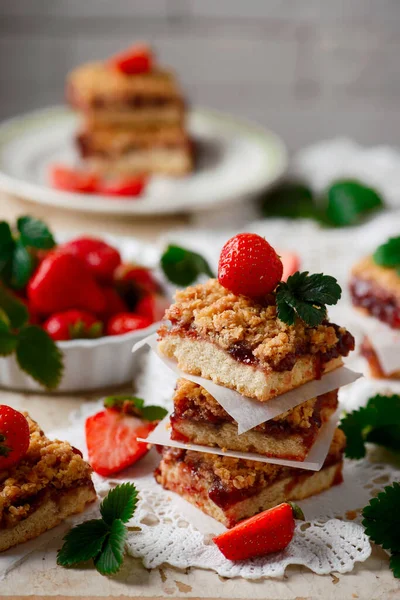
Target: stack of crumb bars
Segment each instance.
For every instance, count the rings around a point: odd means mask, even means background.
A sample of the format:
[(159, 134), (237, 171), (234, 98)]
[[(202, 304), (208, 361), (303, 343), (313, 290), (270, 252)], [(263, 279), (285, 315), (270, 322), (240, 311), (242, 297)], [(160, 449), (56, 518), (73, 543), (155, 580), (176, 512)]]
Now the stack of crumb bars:
[(186, 107), (181, 91), (173, 73), (155, 66), (153, 59), (147, 72), (128, 73), (116, 68), (111, 60), (103, 62), (96, 62), (82, 65), (71, 72), (67, 82), (67, 98), (71, 106), (82, 115), (82, 125), (76, 136), (76, 141), (81, 157), (90, 168), (101, 175), (110, 176), (160, 173), (175, 176), (180, 176), (190, 172), (193, 166), (192, 145), (185, 125)]
[[(175, 302), (166, 312), (165, 318), (168, 322), (159, 331), (159, 352), (176, 363), (180, 370), (188, 374), (200, 376), (257, 401), (264, 403), (342, 366), (344, 357), (354, 348), (354, 338), (346, 329), (326, 321), (314, 328), (301, 322), (288, 326), (278, 318), (273, 294), (264, 305), (244, 296), (235, 295), (221, 286), (217, 280), (211, 279), (205, 283), (177, 292)], [(156, 473), (156, 479), (165, 488), (175, 492), (228, 527), (284, 501), (304, 499), (341, 482), (345, 437), (341, 429), (335, 429), (323, 467), (318, 471), (198, 451), (188, 448), (164, 447), (162, 459)], [(203, 387), (187, 379), (179, 379), (173, 396), (174, 410), (170, 420), (172, 440), (222, 449), (255, 453), (263, 457), (304, 461), (324, 425), (338, 410), (338, 389), (310, 399), (240, 435), (237, 423)]]

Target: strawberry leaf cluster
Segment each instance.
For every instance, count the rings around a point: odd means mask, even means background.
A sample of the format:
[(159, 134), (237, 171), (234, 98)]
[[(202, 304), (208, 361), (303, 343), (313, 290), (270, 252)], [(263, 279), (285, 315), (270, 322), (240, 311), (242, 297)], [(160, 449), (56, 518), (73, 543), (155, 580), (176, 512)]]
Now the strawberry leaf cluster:
[(0, 356), (8, 356), (14, 354), (17, 362), (22, 369), (42, 385), (49, 389), (53, 389), (57, 387), (61, 379), (63, 368), (62, 355), (56, 344), (42, 328), (28, 323), (29, 316), (26, 306), (15, 295), (0, 284)]
[(32, 273), (36, 265), (34, 254), (34, 250), (47, 250), (55, 247), (55, 241), (53, 236), (44, 222), (35, 218), (28, 216), (23, 216), (17, 219), (15, 232), (12, 230), (7, 222), (3, 221), (0, 222), (0, 279), (9, 286), (15, 289), (21, 289), (27, 284)]
[(97, 571), (104, 575), (113, 575), (119, 570), (123, 563), (127, 533), (126, 523), (130, 520), (134, 513), (138, 502), (138, 493), (133, 483), (124, 483), (111, 490), (101, 504), (100, 508), (101, 518), (87, 521), (72, 528), (64, 538), (64, 543), (57, 556), (57, 563), (64, 567), (70, 567), (92, 560)]
[(295, 323), (296, 318), (303, 320), (308, 326), (316, 326), (326, 319), (327, 314), (326, 305), (335, 305), (341, 297), (341, 288), (334, 277), (322, 274), (314, 274), (310, 275), (306, 270), (305, 272), (297, 272), (287, 278), (287, 282), (282, 282), (278, 285), (276, 293), (277, 312), (280, 320), (290, 325)]
[(398, 508), (400, 504), (400, 484), (396, 482), (391, 486), (386, 486), (383, 492), (379, 493), (376, 497), (372, 498), (367, 506), (362, 510), (363, 519), (362, 523), (365, 528), (366, 533), (374, 543), (381, 545), (383, 549), (390, 551), (391, 555), (390, 562), (390, 567), (395, 577), (400, 579), (400, 514)]
[(346, 435), (347, 441), (345, 453), (348, 458), (357, 459), (363, 458), (366, 454), (366, 442), (374, 443), (393, 451), (400, 451), (400, 396), (396, 394), (387, 396), (378, 394), (368, 400), (367, 405), (344, 416), (341, 421), (340, 427)]
[(373, 256), (375, 263), (381, 266), (395, 269), (400, 276), (400, 236), (397, 237), (391, 238), (385, 243), (378, 247)]

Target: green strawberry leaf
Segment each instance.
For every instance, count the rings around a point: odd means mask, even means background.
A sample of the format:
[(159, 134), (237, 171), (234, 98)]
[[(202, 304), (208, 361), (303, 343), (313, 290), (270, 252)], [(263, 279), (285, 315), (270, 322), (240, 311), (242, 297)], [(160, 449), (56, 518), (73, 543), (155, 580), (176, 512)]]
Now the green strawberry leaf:
[(111, 525), (110, 532), (103, 545), (102, 551), (94, 560), (95, 567), (102, 575), (111, 575), (116, 573), (120, 568), (123, 562), (127, 532), (125, 525), (120, 519), (115, 519)]
[(17, 336), (12, 332), (11, 332), (8, 324), (0, 319), (0, 356), (7, 356), (13, 353), (17, 346), (18, 340)]
[(337, 180), (327, 189), (327, 207), (326, 211), (328, 219), (336, 226), (344, 226), (353, 225), (357, 223), (362, 215), (384, 207), (383, 200), (375, 190), (355, 180)]
[(301, 182), (289, 181), (276, 186), (266, 194), (262, 201), (262, 212), (265, 217), (307, 218), (313, 218), (318, 219), (319, 210), (317, 207), (312, 190), (307, 186)]
[(161, 420), (169, 413), (164, 407), (153, 405), (148, 406), (144, 406), (141, 411), (144, 419), (148, 421), (156, 421)]
[(133, 483), (124, 483), (111, 490), (101, 504), (100, 510), (103, 520), (110, 526), (116, 518), (124, 523), (128, 522), (135, 512), (138, 500), (138, 493)]
[(11, 292), (6, 289), (3, 285), (0, 285), (0, 307), (8, 317), (10, 323), (13, 328), (20, 328), (27, 322), (29, 317), (28, 310), (25, 304), (20, 300)]
[(400, 553), (396, 553), (391, 554), (390, 563), (390, 567), (392, 571), (395, 578), (400, 578)]
[(17, 228), (20, 234), (21, 240), (25, 246), (41, 249), (52, 249), (56, 244), (53, 236), (45, 223), (38, 219), (28, 216), (22, 216), (17, 221)]
[(11, 261), (14, 249), (14, 241), (10, 227), (7, 222), (1, 220), (0, 225), (0, 273), (2, 273), (7, 264)]
[(374, 262), (380, 266), (389, 267), (395, 268), (400, 266), (400, 236), (395, 238), (391, 238), (385, 243), (378, 247), (373, 256)]
[(125, 395), (115, 395), (109, 396), (104, 399), (103, 404), (105, 408), (112, 408), (117, 410), (121, 410), (126, 403), (132, 404), (133, 407), (141, 410), (144, 405), (144, 400), (140, 398), (130, 395)]
[(41, 327), (33, 325), (26, 325), (20, 331), (18, 335), (18, 345), (16, 349), (16, 355), (17, 361), (20, 367), (42, 385), (49, 389), (53, 389), (57, 387), (61, 380), (63, 368), (62, 354), (56, 344)]
[(164, 273), (168, 280), (174, 284), (182, 287), (187, 286), (195, 282), (200, 275), (204, 274), (210, 277), (215, 277), (207, 261), (199, 254), (178, 246), (173, 245), (169, 245), (161, 257), (161, 266)]
[(23, 288), (28, 282), (33, 270), (33, 261), (31, 255), (20, 239), (16, 241), (12, 259), (11, 278), (12, 286), (17, 289)]
[(109, 534), (109, 529), (102, 519), (88, 521), (76, 526), (68, 532), (64, 538), (64, 543), (57, 555), (57, 564), (66, 567), (70, 566), (96, 558), (102, 550), (103, 545)]
[(400, 504), (400, 484), (396, 482), (392, 486), (388, 486), (374, 498), (372, 498), (367, 506), (363, 509), (362, 514), (364, 518), (362, 524), (364, 525), (366, 534), (370, 537), (373, 542), (382, 546), (382, 548), (395, 552), (400, 552), (400, 512), (398, 508)]

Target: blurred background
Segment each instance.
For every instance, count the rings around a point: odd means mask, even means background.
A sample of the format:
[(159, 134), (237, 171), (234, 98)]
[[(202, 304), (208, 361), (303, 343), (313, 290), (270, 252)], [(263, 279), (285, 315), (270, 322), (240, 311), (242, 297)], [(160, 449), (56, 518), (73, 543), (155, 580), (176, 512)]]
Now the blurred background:
[(162, 64), (175, 67), (192, 103), (212, 107), (254, 120), (273, 129), (282, 136), (292, 151), (317, 140), (345, 134), (364, 144), (387, 143), (398, 144), (400, 129), (399, 109), (400, 103), (399, 53), (400, 47), (400, 0), (358, 0), (329, 2), (324, 0), (1, 0), (0, 35), (0, 118), (12, 116), (28, 110), (62, 102), (66, 72), (83, 61), (106, 57), (140, 39), (153, 43)]

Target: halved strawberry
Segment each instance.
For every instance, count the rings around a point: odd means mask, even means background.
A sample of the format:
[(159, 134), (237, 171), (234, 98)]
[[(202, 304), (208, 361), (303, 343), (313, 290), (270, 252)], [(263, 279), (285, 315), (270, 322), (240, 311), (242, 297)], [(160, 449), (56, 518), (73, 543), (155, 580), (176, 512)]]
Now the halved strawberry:
[(146, 177), (140, 176), (123, 178), (108, 180), (104, 180), (99, 183), (98, 191), (100, 194), (116, 196), (135, 197), (141, 195), (145, 188), (147, 181)]
[(287, 281), (288, 276), (292, 275), (300, 269), (300, 257), (296, 253), (287, 251), (278, 251), (283, 267), (282, 281)]
[(50, 166), (49, 175), (50, 183), (54, 188), (65, 191), (84, 193), (92, 193), (96, 192), (99, 184), (98, 178), (95, 174), (81, 170), (74, 169), (62, 165), (56, 164)]
[(147, 317), (153, 322), (159, 321), (163, 318), (165, 311), (171, 303), (165, 297), (160, 294), (148, 294), (138, 301), (135, 309), (135, 313), (142, 316)]
[(127, 74), (137, 74), (150, 72), (153, 65), (153, 56), (150, 47), (145, 44), (136, 44), (123, 51), (111, 57), (107, 62), (110, 67)]
[(113, 409), (106, 409), (88, 418), (85, 427), (89, 461), (94, 471), (103, 476), (107, 476), (117, 473), (138, 461), (143, 456), (148, 452), (149, 448), (148, 444), (137, 441), (137, 437), (146, 437), (157, 426), (157, 421), (149, 422), (123, 413)]

